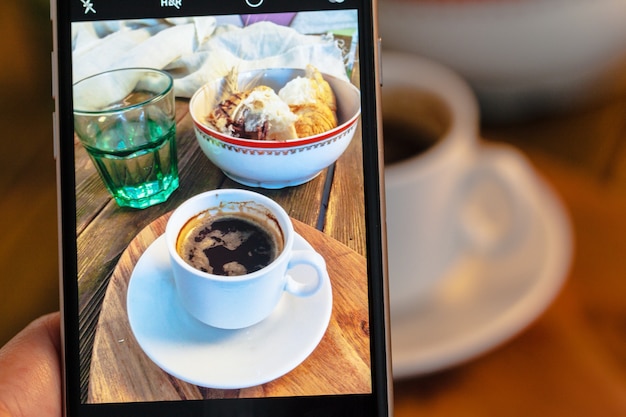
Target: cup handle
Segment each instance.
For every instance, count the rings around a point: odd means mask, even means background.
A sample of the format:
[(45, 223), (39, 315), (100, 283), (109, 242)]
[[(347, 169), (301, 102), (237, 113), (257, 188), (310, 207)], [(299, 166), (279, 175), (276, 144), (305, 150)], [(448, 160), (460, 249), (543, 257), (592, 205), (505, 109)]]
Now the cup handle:
[(486, 256), (502, 256), (512, 252), (522, 244), (530, 229), (532, 209), (529, 196), (534, 192), (533, 173), (527, 160), (514, 148), (504, 145), (492, 145), (481, 148), (476, 161), (460, 182), (458, 195), (460, 199), (455, 204), (460, 231), (469, 247)]
[(295, 279), (288, 273), (286, 278), (285, 290), (293, 295), (301, 297), (307, 297), (316, 293), (322, 287), (323, 279), (327, 274), (325, 259), (321, 255), (314, 251), (308, 250), (294, 250), (291, 255), (288, 265), (288, 271), (299, 265), (310, 265), (315, 271), (315, 279), (308, 279), (305, 281), (299, 281)]

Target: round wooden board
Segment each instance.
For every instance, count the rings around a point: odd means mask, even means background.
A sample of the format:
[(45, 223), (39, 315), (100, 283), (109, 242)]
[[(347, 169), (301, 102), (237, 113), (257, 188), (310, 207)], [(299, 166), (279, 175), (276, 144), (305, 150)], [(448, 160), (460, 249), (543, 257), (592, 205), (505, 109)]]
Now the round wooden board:
[(135, 339), (130, 328), (126, 306), (126, 296), (129, 282), (134, 266), (144, 252), (164, 231), (170, 214), (166, 214), (153, 222), (138, 234), (123, 253), (111, 277), (104, 300), (95, 336), (89, 379), (89, 403), (159, 401), (212, 398), (257, 397), (268, 397), (302, 395), (329, 395), (371, 392), (370, 358), (369, 351), (369, 325), (367, 285), (367, 268), (365, 258), (344, 245), (312, 227), (293, 219), (295, 230), (305, 239), (325, 258), (333, 292), (333, 312), (325, 336), (314, 351), (303, 363), (287, 374), (275, 380), (260, 386), (236, 390), (208, 389), (187, 383), (168, 374), (151, 361), (144, 353)]

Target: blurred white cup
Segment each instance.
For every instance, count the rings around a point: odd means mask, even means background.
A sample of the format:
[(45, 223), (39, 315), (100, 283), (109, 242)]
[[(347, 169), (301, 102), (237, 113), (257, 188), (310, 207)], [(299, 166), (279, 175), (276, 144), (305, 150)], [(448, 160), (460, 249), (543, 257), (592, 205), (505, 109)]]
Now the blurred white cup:
[[(383, 75), (382, 100), (385, 150), (385, 165), (391, 308), (397, 310), (430, 296), (462, 254), (471, 253), (481, 256), (505, 256), (523, 244), (530, 220), (530, 207), (525, 198), (531, 187), (532, 170), (521, 154), (507, 145), (485, 146), (479, 142), (478, 112), (476, 101), (469, 87), (455, 73), (440, 65), (411, 54), (383, 51)], [(424, 145), (426, 150), (417, 150)]]

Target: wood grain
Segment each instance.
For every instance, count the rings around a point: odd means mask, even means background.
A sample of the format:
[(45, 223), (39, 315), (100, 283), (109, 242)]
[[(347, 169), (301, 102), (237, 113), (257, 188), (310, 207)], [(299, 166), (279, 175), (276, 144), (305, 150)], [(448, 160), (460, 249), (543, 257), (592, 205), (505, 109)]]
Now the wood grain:
[(165, 214), (153, 222), (137, 235), (121, 256), (109, 282), (96, 330), (89, 379), (89, 402), (115, 402), (177, 400), (187, 399), (308, 395), (329, 395), (345, 393), (370, 393), (369, 323), (367, 301), (367, 275), (365, 258), (344, 245), (306, 224), (293, 219), (295, 229), (326, 259), (333, 292), (333, 311), (329, 326), (324, 337), (314, 352), (298, 367), (282, 377), (261, 386), (237, 390), (222, 390), (208, 389), (192, 385), (171, 376), (154, 364), (142, 351), (133, 335), (127, 318), (126, 297), (129, 280), (135, 264), (149, 245), (163, 233), (169, 214)]

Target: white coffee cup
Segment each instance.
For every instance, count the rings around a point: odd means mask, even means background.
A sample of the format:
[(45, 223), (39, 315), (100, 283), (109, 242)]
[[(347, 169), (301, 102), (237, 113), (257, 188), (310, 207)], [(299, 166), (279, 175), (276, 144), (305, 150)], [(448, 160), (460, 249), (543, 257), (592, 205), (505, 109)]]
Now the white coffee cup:
[[(183, 305), (189, 313), (204, 323), (217, 328), (230, 329), (244, 328), (260, 322), (272, 313), (285, 292), (302, 297), (312, 296), (321, 286), (327, 269), (323, 257), (313, 250), (294, 250), (295, 232), (289, 216), (279, 204), (260, 194), (250, 191), (235, 189), (220, 189), (206, 192), (195, 196), (181, 204), (172, 214), (167, 224), (165, 235), (178, 295)], [(274, 260), (266, 266), (254, 272), (236, 276), (216, 275), (199, 270), (187, 263), (177, 251), (177, 240), (181, 230), (186, 223), (201, 213), (211, 216), (229, 214), (250, 216), (266, 227), (274, 227), (276, 234), (282, 237), (282, 250)], [(303, 282), (297, 280), (288, 273), (291, 268), (302, 264), (308, 265), (316, 271), (316, 278)]]
[[(530, 188), (528, 162), (509, 146), (484, 146), (479, 141), (479, 114), (475, 98), (466, 83), (445, 67), (414, 55), (383, 50), (383, 123), (385, 127), (393, 117), (405, 123), (422, 125), (433, 137), (434, 143), (426, 150), (385, 166), (387, 208), (387, 221), (391, 310), (398, 310), (432, 296), (433, 292), (463, 254), (471, 253), (487, 257), (503, 256), (514, 251), (523, 241), (529, 222), (531, 209), (524, 197)], [(385, 142), (393, 148), (393, 138), (385, 137)]]

